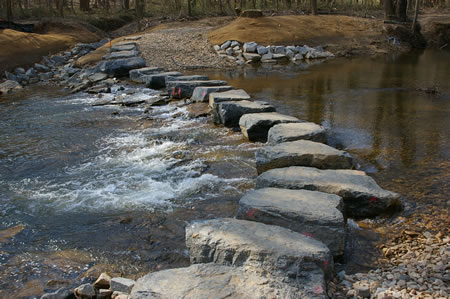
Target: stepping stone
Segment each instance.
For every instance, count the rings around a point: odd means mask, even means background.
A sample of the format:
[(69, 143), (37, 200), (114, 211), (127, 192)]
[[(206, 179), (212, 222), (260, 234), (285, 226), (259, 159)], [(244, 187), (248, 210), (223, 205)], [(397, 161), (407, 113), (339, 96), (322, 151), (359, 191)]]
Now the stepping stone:
[(89, 76), (88, 75), (88, 80), (94, 83), (104, 80), (108, 78), (108, 74), (99, 72), (100, 73), (95, 73)]
[(301, 123), (292, 123), (278, 124), (269, 129), (267, 141), (268, 144), (276, 144), (284, 142), (294, 141), (299, 140), (309, 140), (319, 142), (325, 142), (326, 133), (326, 129), (321, 126), (311, 122), (305, 122)]
[(274, 188), (266, 188), (262, 189), (248, 191), (241, 199), (239, 203), (240, 206), (236, 218), (253, 221), (284, 227), (314, 238), (324, 243), (330, 250), (334, 256), (340, 256), (344, 254), (345, 240), (345, 224), (344, 217), (342, 213), (343, 207), (343, 202), (342, 198), (336, 195), (314, 191), (302, 190), (293, 190)]
[(215, 80), (211, 80), (189, 81), (180, 81), (168, 81), (167, 84), (168, 91), (171, 97), (177, 99), (189, 98), (192, 97), (193, 92), (196, 87), (203, 86), (223, 86), (227, 85), (227, 81)]
[(127, 58), (135, 57), (137, 56), (139, 52), (136, 50), (132, 50), (134, 51), (125, 51), (113, 52), (107, 55), (103, 56), (103, 59), (108, 60), (112, 59)]
[(168, 77), (175, 77), (182, 76), (183, 74), (179, 72), (162, 72), (164, 73), (160, 73), (149, 75), (144, 76), (145, 81), (146, 83), (146, 87), (154, 89), (166, 88), (166, 82)]
[(385, 212), (398, 209), (401, 205), (399, 200), (400, 195), (396, 193), (382, 189), (375, 181), (375, 180), (361, 171), (353, 170), (321, 170), (316, 168), (306, 167), (287, 167), (285, 168), (273, 169), (263, 173), (256, 179), (256, 188), (263, 188), (270, 187), (296, 189), (303, 189), (319, 191), (339, 195), (344, 199), (345, 214), (349, 217), (361, 218), (362, 217), (373, 217)]
[(208, 102), (209, 100), (209, 96), (211, 93), (228, 91), (233, 89), (233, 87), (229, 86), (212, 86), (210, 87), (196, 87), (193, 92), (191, 99), (194, 102)]
[(127, 41), (134, 41), (139, 40), (143, 37), (141, 36), (133, 36), (129, 37), (125, 37), (124, 40)]
[(134, 58), (121, 59), (117, 59), (102, 61), (98, 64), (96, 72), (102, 72), (106, 73), (110, 76), (122, 77), (123, 76), (128, 76), (130, 70), (142, 68), (146, 66), (146, 63), (144, 59), (140, 57), (132, 57)]
[(114, 46), (117, 46), (130, 45), (136, 46), (136, 42), (134, 41), (129, 41), (125, 40), (114, 44)]
[(282, 278), (291, 285), (300, 286), (306, 289), (312, 289), (316, 286), (326, 289), (323, 284), (324, 276), (332, 273), (333, 262), (329, 249), (321, 242), (315, 239), (282, 227), (244, 220), (226, 218), (194, 222), (186, 227), (186, 244), (189, 250), (192, 264), (214, 262), (214, 263), (228, 266), (243, 267), (250, 270), (258, 270), (273, 276)]
[(200, 81), (209, 80), (208, 76), (198, 75), (191, 75), (187, 76), (183, 76), (171, 77), (169, 76), (167, 80), (170, 81)]
[(209, 96), (209, 103), (210, 107), (214, 109), (214, 105), (219, 102), (228, 101), (251, 100), (250, 99), (251, 97), (242, 89), (239, 89), (235, 90), (231, 90), (223, 92), (211, 93)]
[(222, 124), (227, 127), (239, 127), (239, 120), (244, 114), (253, 113), (274, 112), (275, 108), (266, 102), (258, 101), (251, 102), (253, 101), (241, 100), (243, 101), (235, 101), (219, 102), (215, 104), (213, 112), (214, 116), (214, 124)]
[(350, 154), (344, 151), (338, 150), (329, 146), (324, 144), (306, 140), (297, 140), (299, 141), (286, 142), (275, 145), (266, 146), (260, 149), (256, 153), (256, 167), (259, 174), (271, 169), (293, 166), (305, 166), (314, 167), (322, 169), (349, 169), (353, 167), (353, 160)]
[(273, 112), (271, 113), (262, 113), (246, 114), (242, 116), (239, 122), (239, 125), (244, 136), (251, 141), (257, 141), (266, 142), (269, 129), (275, 125), (281, 123), (290, 123), (303, 122), (295, 117), (294, 117)]
[(136, 46), (132, 44), (127, 44), (125, 45), (113, 45), (110, 49), (111, 52), (130, 51), (135, 50), (137, 50)]
[(129, 73), (130, 79), (135, 82), (140, 83), (145, 83), (146, 78), (145, 77), (146, 75), (150, 75), (160, 73), (164, 71), (163, 68), (157, 67), (147, 67), (143, 68), (132, 70)]
[(284, 298), (288, 299), (307, 298), (325, 298), (325, 292), (321, 293), (319, 288), (314, 289), (317, 293), (311, 294), (300, 289), (283, 282), (279, 279), (266, 275), (264, 276), (255, 271), (248, 271), (243, 268), (239, 268), (209, 263), (210, 264), (197, 264), (184, 268), (171, 269), (150, 273), (139, 279), (137, 281), (130, 295), (130, 299), (141, 299), (158, 298), (162, 299), (183, 298), (197, 299), (198, 298)]

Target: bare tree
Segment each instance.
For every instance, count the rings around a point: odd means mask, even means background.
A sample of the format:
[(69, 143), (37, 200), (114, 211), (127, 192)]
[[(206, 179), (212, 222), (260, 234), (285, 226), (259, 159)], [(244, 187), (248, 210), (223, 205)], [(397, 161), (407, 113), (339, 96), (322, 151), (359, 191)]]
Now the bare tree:
[(80, 10), (85, 11), (89, 11), (90, 9), (90, 0), (80, 0)]
[(12, 4), (11, 0), (6, 0), (6, 14), (7, 20), (8, 22), (12, 22), (13, 21)]
[(312, 15), (316, 15), (318, 14), (317, 9), (317, 0), (309, 0), (311, 1), (310, 5), (311, 3), (311, 11)]

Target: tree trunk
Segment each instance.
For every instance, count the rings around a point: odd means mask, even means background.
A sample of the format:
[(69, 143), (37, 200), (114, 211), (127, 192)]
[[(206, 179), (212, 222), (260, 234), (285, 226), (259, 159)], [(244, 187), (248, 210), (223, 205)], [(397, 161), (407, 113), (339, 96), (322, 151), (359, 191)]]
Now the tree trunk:
[(392, 0), (384, 0), (383, 2), (384, 5), (385, 19), (389, 19), (390, 17), (394, 15), (394, 11), (393, 4)]
[(191, 1), (192, 0), (187, 0), (188, 8), (188, 16), (191, 17), (192, 16)]
[(415, 7), (414, 17), (412, 25), (412, 31), (415, 32), (416, 28), (417, 19), (418, 15), (419, 7), (419, 0), (416, 0)]
[(397, 0), (396, 11), (396, 15), (399, 21), (404, 22), (408, 21), (407, 20), (407, 0)]
[(11, 1), (13, 0), (6, 0), (6, 14), (7, 20), (8, 22), (12, 22), (13, 20), (12, 5)]
[(311, 2), (311, 11), (312, 15), (317, 15), (317, 0), (310, 0)]
[(90, 5), (90, 0), (80, 0), (80, 10), (83, 11), (89, 11), (90, 9), (89, 3)]
[(141, 24), (140, 22), (142, 18), (142, 8), (141, 1), (144, 1), (142, 0), (135, 0), (136, 19), (137, 23), (138, 31), (141, 31)]
[(122, 9), (126, 9), (127, 11), (130, 7), (130, 3), (129, 0), (122, 0), (121, 3), (121, 5)]

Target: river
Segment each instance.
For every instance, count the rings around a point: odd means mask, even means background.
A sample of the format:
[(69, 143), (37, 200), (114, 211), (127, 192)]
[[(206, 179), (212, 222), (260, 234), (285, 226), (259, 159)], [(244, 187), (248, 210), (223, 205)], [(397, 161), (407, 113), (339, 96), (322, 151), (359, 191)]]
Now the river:
[[(70, 95), (59, 89), (39, 85), (0, 99), (0, 218), (0, 253), (0, 297), (36, 296), (45, 291), (91, 279), (103, 270), (135, 278), (149, 271), (189, 265), (189, 260), (184, 244), (184, 226), (189, 220), (234, 216), (239, 198), (255, 184), (254, 151), (262, 145), (245, 142), (239, 133), (212, 125), (209, 118), (189, 119), (185, 107), (174, 105), (155, 107), (147, 113), (140, 107), (90, 106), (98, 97), (84, 94)], [(430, 206), (445, 211), (449, 208), (450, 155), (450, 53), (427, 51), (402, 55), (391, 55), (374, 58), (340, 58), (313, 65), (251, 67), (230, 71), (207, 71), (210, 78), (227, 80), (231, 86), (244, 89), (255, 98), (269, 101), (281, 112), (321, 124), (330, 129), (328, 144), (348, 151), (354, 155), (361, 169), (373, 176), (382, 187), (402, 194), (405, 208), (401, 215), (408, 215)], [(380, 236), (367, 229), (350, 239), (346, 261), (357, 269), (369, 267), (376, 254), (373, 244)], [(122, 92), (131, 98), (148, 97), (152, 92), (128, 85)], [(3, 237), (12, 230), (17, 233), (14, 238)]]

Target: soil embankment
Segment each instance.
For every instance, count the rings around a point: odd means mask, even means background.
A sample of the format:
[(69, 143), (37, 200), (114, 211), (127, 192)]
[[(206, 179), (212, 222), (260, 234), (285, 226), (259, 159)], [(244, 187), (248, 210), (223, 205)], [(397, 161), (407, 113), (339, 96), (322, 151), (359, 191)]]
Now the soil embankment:
[(77, 43), (84, 42), (93, 42), (100, 39), (99, 34), (90, 31), (83, 26), (78, 24), (48, 24), (40, 27), (37, 31), (39, 33), (26, 33), (8, 29), (0, 30), (0, 73), (18, 66), (25, 66), (30, 65), (41, 60), (44, 55), (55, 54), (72, 46)]

